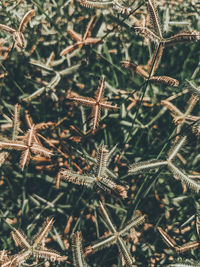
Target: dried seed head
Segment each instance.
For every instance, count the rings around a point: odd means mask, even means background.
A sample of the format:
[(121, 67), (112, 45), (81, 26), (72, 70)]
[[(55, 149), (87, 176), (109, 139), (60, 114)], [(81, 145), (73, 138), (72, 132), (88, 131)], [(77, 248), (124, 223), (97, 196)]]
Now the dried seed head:
[(14, 29), (8, 26), (1, 24), (0, 25), (0, 30), (2, 30), (11, 34), (12, 34), (16, 31)]
[(148, 0), (148, 1), (147, 5), (150, 17), (150, 22), (154, 32), (161, 38), (162, 38), (162, 31), (160, 21), (158, 14), (156, 3), (155, 4), (154, 0)]
[(96, 176), (100, 177), (104, 176), (107, 165), (108, 156), (108, 152), (109, 152), (106, 148), (106, 146), (102, 145), (98, 151), (97, 152), (96, 159), (96, 163), (94, 171), (95, 175)]
[(179, 85), (179, 81), (173, 78), (166, 76), (152, 76), (151, 78), (150, 76), (149, 82), (156, 83), (158, 83), (170, 86), (177, 87)]
[(197, 193), (200, 191), (200, 184), (193, 179), (192, 179), (184, 173), (184, 171), (176, 167), (173, 163), (169, 162), (168, 165), (169, 170), (173, 173), (174, 178), (180, 180)]
[(178, 247), (177, 246), (177, 245), (174, 239), (171, 238), (161, 227), (157, 227), (157, 229), (161, 235), (163, 239), (169, 247), (174, 248)]
[(115, 8), (119, 13), (129, 15), (131, 13), (132, 9), (128, 7), (121, 6), (118, 2), (114, 2), (113, 6), (114, 10)]
[(162, 39), (159, 37), (152, 31), (146, 27), (134, 27), (136, 33), (142, 37), (147, 39), (151, 42), (153, 42), (157, 44), (159, 44), (160, 43)]
[(130, 166), (129, 171), (128, 170), (129, 175), (142, 173), (143, 172), (146, 170), (158, 168), (163, 166), (167, 165), (167, 161), (160, 160), (154, 159), (150, 160), (149, 160), (135, 163)]
[(29, 246), (31, 246), (29, 241), (24, 233), (20, 230), (14, 229), (15, 230), (11, 232), (11, 235), (15, 243), (15, 246), (19, 247), (18, 246), (24, 249), (27, 249), (31, 247)]
[(179, 247), (175, 248), (176, 250), (176, 252), (181, 253), (183, 253), (190, 250), (194, 250), (198, 248), (200, 244), (200, 243), (196, 241), (193, 241), (189, 242)]
[(86, 266), (86, 263), (83, 257), (82, 240), (82, 236), (81, 232), (77, 232), (73, 234), (72, 239), (72, 244), (73, 260), (74, 266)]
[(21, 32), (23, 31), (27, 24), (34, 15), (35, 17), (35, 10), (33, 9), (29, 11), (24, 15), (24, 16), (21, 21), (19, 26), (18, 31)]
[[(9, 154), (8, 152), (2, 151), (0, 153), (0, 166), (2, 166)], [(1, 149), (1, 148), (0, 147), (0, 149)]]
[(113, 189), (115, 193), (121, 197), (122, 197), (122, 199), (128, 198), (127, 197), (127, 191), (125, 187), (120, 185), (116, 185)]
[(176, 156), (182, 147), (183, 147), (187, 140), (187, 137), (185, 136), (181, 136), (178, 140), (170, 149), (168, 153), (168, 159), (167, 157), (168, 162), (173, 160)]
[(76, 173), (73, 171), (63, 168), (59, 171), (60, 179), (62, 179), (68, 182), (74, 183), (75, 184), (84, 186), (92, 188), (95, 182), (95, 179), (90, 175), (91, 176), (86, 175), (83, 175)]
[(113, 1), (97, 1), (83, 0), (79, 0), (79, 3), (83, 6), (87, 8), (101, 8), (103, 9), (108, 8), (113, 6)]
[(45, 248), (41, 247), (41, 248), (37, 250), (33, 250), (33, 255), (37, 258), (42, 258), (50, 261), (53, 262), (57, 261), (60, 262), (66, 261), (68, 257), (66, 256), (62, 256), (55, 250)]
[(14, 108), (14, 113), (12, 121), (13, 128), (12, 135), (12, 140), (16, 140), (16, 139), (18, 135), (18, 133), (20, 129), (20, 113), (19, 115), (20, 111), (20, 105), (18, 104), (16, 104)]
[(182, 32), (175, 35), (169, 38), (165, 39), (165, 44), (168, 45), (176, 45), (177, 43), (194, 42), (200, 40), (200, 32), (199, 32), (195, 30), (194, 31)]
[(33, 239), (33, 246), (36, 247), (40, 246), (43, 241), (44, 241), (52, 227), (54, 222), (53, 218), (50, 219), (47, 217), (38, 233), (37, 233)]

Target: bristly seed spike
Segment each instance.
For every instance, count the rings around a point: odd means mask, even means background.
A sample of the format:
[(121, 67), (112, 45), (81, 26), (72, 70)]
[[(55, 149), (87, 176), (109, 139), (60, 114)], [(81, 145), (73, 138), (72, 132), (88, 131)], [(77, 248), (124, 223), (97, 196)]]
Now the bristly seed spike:
[(74, 233), (72, 237), (72, 246), (73, 260), (74, 266), (81, 267), (87, 267), (87, 265), (83, 257), (82, 240), (82, 236), (81, 232), (77, 231), (79, 232)]
[(148, 0), (147, 6), (148, 6), (149, 13), (150, 17), (150, 22), (152, 26), (155, 33), (161, 38), (162, 38), (162, 32), (161, 27), (160, 20), (158, 16), (157, 6), (156, 5), (154, 0)]

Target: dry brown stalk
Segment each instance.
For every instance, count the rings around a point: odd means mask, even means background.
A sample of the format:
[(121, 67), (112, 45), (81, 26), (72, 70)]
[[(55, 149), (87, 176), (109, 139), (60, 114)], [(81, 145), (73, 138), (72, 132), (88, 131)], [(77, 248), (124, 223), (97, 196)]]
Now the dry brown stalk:
[(157, 227), (158, 230), (164, 240), (168, 246), (175, 250), (178, 253), (183, 253), (190, 250), (194, 250), (196, 249), (200, 246), (200, 242), (196, 241), (192, 241), (182, 245), (183, 246), (178, 246), (175, 241), (175, 240), (170, 237), (161, 227)]
[(145, 79), (148, 79), (149, 75), (143, 68), (135, 63), (125, 60), (126, 61), (121, 61), (122, 66), (126, 67), (124, 68), (128, 68), (132, 71), (133, 75), (135, 72), (139, 75)]
[(156, 46), (152, 55), (150, 59), (147, 64), (147, 69), (149, 73), (151, 72), (153, 76), (154, 74), (158, 68), (160, 62), (163, 54), (164, 48), (164, 46), (162, 45), (158, 45), (160, 46)]

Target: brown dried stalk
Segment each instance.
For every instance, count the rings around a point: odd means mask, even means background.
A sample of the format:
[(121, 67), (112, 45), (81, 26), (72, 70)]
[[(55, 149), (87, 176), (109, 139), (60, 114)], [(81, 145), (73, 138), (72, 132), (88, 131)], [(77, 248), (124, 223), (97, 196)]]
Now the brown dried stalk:
[(94, 133), (96, 129), (99, 125), (99, 123), (101, 114), (101, 110), (102, 108), (107, 109), (116, 110), (120, 109), (116, 106), (113, 106), (109, 103), (111, 102), (105, 102), (103, 99), (103, 97), (105, 85), (104, 77), (102, 76), (100, 80), (99, 85), (96, 92), (95, 93), (95, 97), (93, 98), (85, 97), (81, 96), (77, 97), (69, 97), (69, 99), (70, 99), (81, 104), (82, 105), (87, 106), (92, 108), (92, 112), (91, 114), (93, 127), (92, 125), (92, 130)]
[(150, 73), (150, 71), (153, 76), (154, 74), (158, 68), (159, 65), (163, 54), (164, 48), (165, 47), (161, 44), (160, 44), (156, 46), (152, 55), (147, 64), (147, 68), (149, 73)]
[(139, 75), (145, 79), (148, 79), (149, 75), (143, 68), (135, 63), (131, 62), (132, 61), (124, 60), (126, 61), (121, 61), (122, 66), (126, 68), (128, 68), (132, 71), (133, 75), (135, 72)]
[(164, 240), (168, 246), (174, 249), (178, 253), (183, 253), (190, 250), (194, 250), (196, 249), (200, 246), (200, 242), (196, 241), (192, 241), (182, 245), (183, 246), (178, 246), (175, 241), (175, 240), (170, 237), (161, 227), (157, 227), (158, 230)]
[(35, 14), (35, 10), (33, 9), (29, 11), (24, 15), (24, 16), (21, 21), (19, 26), (17, 30), (15, 30), (12, 28), (8, 26), (1, 24), (0, 25), (0, 30), (2, 30), (9, 33), (13, 35), (13, 38), (17, 47), (22, 48), (26, 47), (25, 46), (25, 39), (23, 33), (22, 33), (27, 24), (30, 20)]
[(85, 132), (81, 130), (77, 127), (73, 125), (71, 125), (69, 126), (70, 130), (71, 130), (77, 134), (79, 135), (77, 136), (73, 134), (72, 135), (69, 139), (70, 140), (74, 142), (78, 142), (77, 143), (81, 142), (82, 139), (91, 135), (91, 131), (90, 129), (86, 132)]
[(86, 29), (86, 31), (82, 37), (74, 31), (71, 29), (67, 30), (67, 31), (70, 35), (76, 42), (76, 43), (67, 47), (60, 52), (60, 56), (63, 56), (73, 51), (78, 48), (80, 49), (85, 45), (96, 44), (102, 42), (102, 40), (101, 39), (89, 37), (91, 32), (92, 27), (95, 19), (95, 16), (93, 16), (90, 21)]

